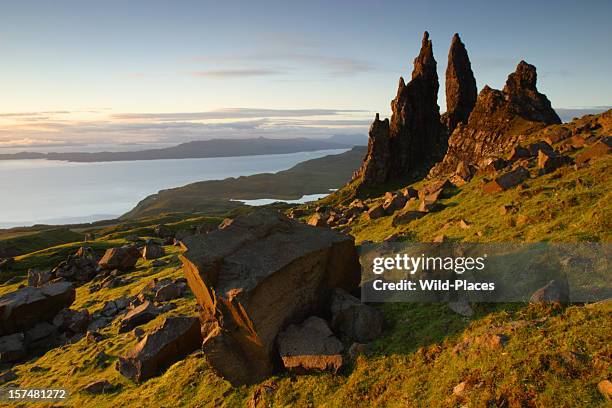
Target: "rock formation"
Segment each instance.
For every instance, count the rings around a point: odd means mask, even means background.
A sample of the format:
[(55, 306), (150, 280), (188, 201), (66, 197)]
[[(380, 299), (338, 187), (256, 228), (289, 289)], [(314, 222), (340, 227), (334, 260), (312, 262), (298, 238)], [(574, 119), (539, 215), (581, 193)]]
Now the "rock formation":
[(470, 165), (485, 166), (489, 160), (503, 156), (520, 141), (521, 136), (533, 132), (551, 124), (557, 124), (561, 122), (546, 96), (538, 92), (536, 85), (537, 76), (535, 67), (521, 60), (515, 72), (509, 75), (503, 91), (496, 90), (486, 86), (481, 90), (467, 124), (460, 124), (449, 138), (447, 152), (442, 162), (437, 164), (430, 172), (430, 176), (453, 173), (461, 161)]
[(446, 143), (446, 135), (440, 121), (439, 107), (437, 103), (437, 96), (439, 85), (432, 45), (429, 34), (425, 31), (420, 52), (414, 61), (414, 68), (411, 81), (406, 84), (400, 77), (396, 98), (391, 102), (392, 115), (391, 120), (380, 121), (378, 113), (370, 129), (368, 151), (361, 167), (354, 176), (360, 186), (373, 187), (390, 180), (408, 178), (422, 170), (428, 164), (442, 157)]
[(322, 313), (329, 305), (333, 288), (342, 288), (350, 292), (356, 289), (360, 280), (360, 265), (353, 238), (326, 228), (312, 227), (270, 211), (257, 211), (224, 224), (224, 228), (203, 235), (186, 238), (182, 243), (187, 251), (181, 256), (184, 272), (190, 287), (202, 309), (203, 350), (211, 366), (233, 384), (252, 383), (271, 375), (278, 360), (275, 342), (278, 334), (291, 324), (299, 323), (309, 316)]
[(447, 111), (442, 117), (442, 121), (445, 125), (449, 134), (452, 134), (458, 123), (466, 123), (470, 114), (474, 107), (477, 97), (477, 90), (476, 83), (467, 51), (457, 32), (453, 37), (449, 51), (445, 85), (446, 91), (446, 99)]

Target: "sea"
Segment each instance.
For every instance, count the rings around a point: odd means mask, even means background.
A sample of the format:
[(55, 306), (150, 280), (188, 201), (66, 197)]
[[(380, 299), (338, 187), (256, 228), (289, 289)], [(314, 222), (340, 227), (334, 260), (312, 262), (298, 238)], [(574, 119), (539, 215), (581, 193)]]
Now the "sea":
[[(60, 161), (38, 160), (10, 160), (0, 161), (0, 229), (37, 224), (61, 224), (82, 223), (115, 218), (129, 211), (147, 196), (156, 193), (160, 190), (182, 186), (197, 181), (212, 180), (285, 170), (300, 162), (346, 151), (345, 149), (336, 149), (286, 154), (212, 158), (79, 163)], [(306, 196), (292, 202), (303, 202), (322, 197), (323, 194)], [(263, 198), (246, 203), (258, 205), (277, 200)]]

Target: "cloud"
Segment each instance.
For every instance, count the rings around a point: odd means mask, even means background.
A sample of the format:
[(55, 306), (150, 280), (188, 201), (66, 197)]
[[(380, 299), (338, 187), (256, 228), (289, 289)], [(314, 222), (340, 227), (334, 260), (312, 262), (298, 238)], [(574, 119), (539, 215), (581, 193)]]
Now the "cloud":
[(195, 140), (203, 140), (215, 138), (248, 138), (252, 137), (289, 138), (301, 137), (322, 138), (340, 132), (362, 132), (365, 136), (373, 113), (365, 110), (315, 108), (299, 109), (240, 108), (223, 109), (199, 112), (123, 113), (108, 113), (88, 119), (71, 120), (67, 118), (60, 120), (46, 120), (42, 117), (18, 115), (12, 116), (14, 124), (0, 125), (0, 149), (6, 150), (24, 148), (33, 151), (62, 151), (76, 145), (81, 151), (96, 150), (121, 150), (121, 146), (140, 144), (145, 145), (170, 145)]
[[(227, 69), (199, 72), (218, 74), (220, 78), (231, 77), (235, 72), (240, 74), (240, 71), (261, 73), (265, 75), (274, 75), (295, 73), (300, 72), (306, 69), (316, 69), (324, 71), (326, 75), (333, 77), (351, 76), (367, 72), (372, 71), (377, 67), (371, 62), (353, 57), (333, 56), (311, 53), (289, 52), (263, 52), (246, 55), (234, 56), (199, 56), (192, 59), (194, 61), (207, 63), (238, 64), (242, 65), (247, 64), (267, 65), (271, 63), (276, 66), (284, 66), (282, 70), (277, 68), (275, 69), (264, 68), (247, 70), (237, 69)], [(217, 76), (215, 75), (199, 75), (202, 76)]]
[(0, 113), (0, 118), (25, 118), (30, 117), (35, 118), (43, 116), (47, 117), (48, 115), (63, 114), (68, 114), (72, 113), (71, 111), (60, 110), (56, 111), (46, 111), (30, 112), (26, 112)]
[(331, 116), (354, 113), (364, 113), (369, 111), (361, 110), (318, 109), (276, 109), (254, 108), (228, 108), (211, 111), (195, 112), (159, 113), (131, 113), (115, 114), (111, 116), (112, 119), (123, 120), (141, 120), (164, 121), (179, 121), (212, 120), (237, 119), (260, 118), (302, 117), (321, 116)]
[(268, 76), (282, 75), (284, 73), (278, 70), (262, 69), (222, 69), (218, 70), (209, 70), (193, 72), (193, 76), (200, 77), (206, 77), (218, 79), (227, 79), (247, 77)]

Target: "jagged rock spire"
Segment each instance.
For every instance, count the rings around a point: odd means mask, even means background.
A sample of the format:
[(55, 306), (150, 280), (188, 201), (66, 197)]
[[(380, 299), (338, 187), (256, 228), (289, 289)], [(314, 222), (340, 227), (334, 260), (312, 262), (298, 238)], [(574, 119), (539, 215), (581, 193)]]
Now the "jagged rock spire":
[(450, 135), (453, 131), (459, 122), (467, 123), (468, 118), (475, 105), (477, 97), (477, 90), (476, 83), (467, 51), (458, 34), (454, 33), (448, 55), (448, 62), (446, 72), (446, 97), (447, 111), (443, 116), (442, 120), (446, 126)]
[(425, 31), (419, 55), (414, 60), (414, 67), (410, 82), (405, 83), (403, 77), (400, 77), (396, 97), (391, 103), (392, 114), (390, 122), (375, 120), (371, 127), (368, 151), (361, 169), (356, 173), (355, 178), (360, 178), (361, 186), (372, 187), (393, 179), (407, 179), (422, 172), (431, 163), (442, 158), (445, 151), (446, 137), (441, 124), (437, 96), (439, 87), (436, 61), (433, 55), (432, 43)]

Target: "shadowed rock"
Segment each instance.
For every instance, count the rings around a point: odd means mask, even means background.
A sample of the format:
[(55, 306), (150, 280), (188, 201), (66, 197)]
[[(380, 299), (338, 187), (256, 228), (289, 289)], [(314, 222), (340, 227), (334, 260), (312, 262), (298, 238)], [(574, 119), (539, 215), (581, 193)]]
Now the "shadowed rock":
[(400, 78), (396, 97), (391, 103), (392, 114), (391, 121), (380, 121), (378, 114), (370, 129), (368, 151), (360, 170), (355, 173), (354, 179), (359, 180), (359, 187), (374, 187), (390, 180), (407, 178), (419, 173), (429, 164), (442, 157), (446, 143), (446, 135), (440, 122), (439, 106), (437, 104), (437, 96), (439, 85), (432, 45), (429, 34), (425, 31), (420, 52), (414, 61), (414, 68), (410, 82), (406, 83)]
[(59, 282), (46, 285), (39, 288), (29, 287), (25, 287), (10, 293), (0, 298), (0, 335), (8, 334), (29, 329), (39, 322), (51, 320), (61, 310), (71, 305), (75, 299), (75, 289), (72, 283), (66, 282)]
[(205, 235), (186, 238), (183, 244), (187, 250), (181, 257), (184, 272), (190, 287), (202, 309), (203, 350), (213, 368), (231, 382), (235, 384), (255, 382), (273, 373), (276, 358), (275, 341), (278, 334), (290, 324), (299, 322), (309, 315), (323, 312), (329, 302), (332, 289), (339, 287), (349, 291), (356, 289), (359, 283), (360, 266), (353, 238), (325, 228), (317, 228), (303, 224), (272, 211), (257, 211), (248, 215), (238, 217), (225, 228)]
[(470, 114), (474, 107), (477, 97), (477, 90), (476, 83), (467, 51), (457, 32), (453, 37), (449, 51), (445, 85), (446, 87), (446, 99), (447, 111), (442, 117), (442, 122), (446, 125), (449, 135), (453, 132), (458, 123), (466, 123)]

